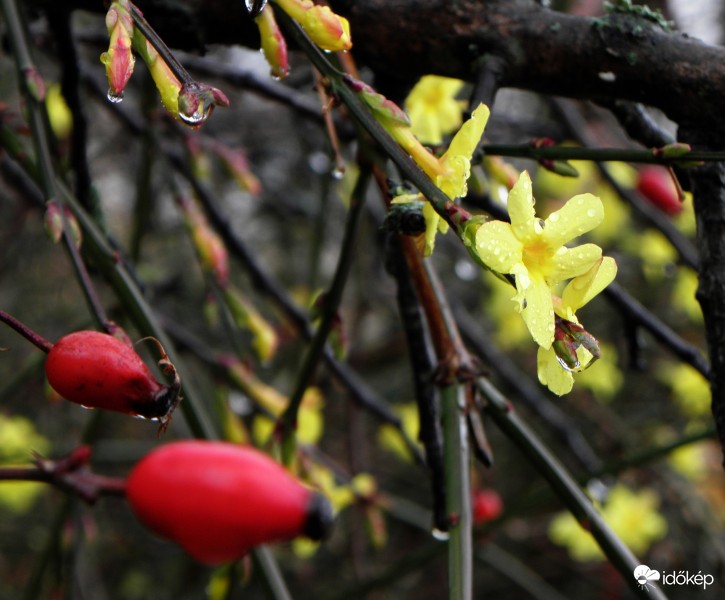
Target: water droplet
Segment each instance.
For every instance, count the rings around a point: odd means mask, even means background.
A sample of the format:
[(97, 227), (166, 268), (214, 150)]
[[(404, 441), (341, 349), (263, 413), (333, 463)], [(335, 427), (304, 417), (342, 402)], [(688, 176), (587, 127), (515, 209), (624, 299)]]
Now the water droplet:
[(551, 221), (553, 223), (557, 222), (560, 218), (560, 215), (556, 212), (549, 215), (549, 221)]
[(340, 180), (343, 178), (345, 171), (344, 167), (335, 167), (331, 172), (331, 174), (332, 178), (336, 180)]
[(559, 363), (565, 371), (571, 372), (575, 372), (582, 366), (578, 359), (573, 365), (569, 365), (561, 358), (558, 355), (556, 358)]
[(498, 247), (495, 247), (493, 250), (493, 254), (496, 256), (500, 255), (501, 251), (502, 250)]
[(245, 5), (248, 11), (252, 17), (256, 17), (264, 8), (266, 6), (267, 0), (245, 0)]
[(123, 100), (124, 96), (124, 91), (116, 92), (111, 88), (109, 88), (107, 94), (107, 98), (110, 102), (115, 104), (119, 103)]
[(431, 534), (434, 538), (435, 539), (439, 541), (448, 541), (450, 536), (448, 532), (444, 531), (443, 531), (437, 528), (433, 528), (431, 532)]
[(471, 281), (475, 279), (480, 271), (468, 260), (460, 260), (455, 263), (454, 269), (457, 276), (461, 279), (465, 281)]
[(192, 113), (188, 114), (180, 110), (178, 114), (180, 119), (185, 123), (191, 126), (201, 124), (207, 120), (211, 112), (211, 105), (204, 107), (204, 103), (200, 101), (198, 108)]
[(586, 214), (588, 218), (593, 218), (596, 216), (596, 212), (595, 209), (589, 209)]

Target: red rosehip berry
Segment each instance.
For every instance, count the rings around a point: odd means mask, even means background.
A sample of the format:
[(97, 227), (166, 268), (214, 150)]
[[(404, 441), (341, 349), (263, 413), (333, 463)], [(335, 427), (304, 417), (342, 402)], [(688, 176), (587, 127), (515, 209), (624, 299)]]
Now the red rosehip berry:
[(500, 496), (496, 491), (489, 489), (479, 489), (474, 492), (472, 503), (473, 521), (475, 525), (480, 525), (496, 518), (503, 512), (503, 503)]
[(219, 564), (240, 558), (256, 545), (287, 540), (302, 535), (319, 540), (326, 534), (332, 519), (331, 507), (324, 497), (304, 486), (271, 458), (254, 448), (223, 442), (189, 440), (166, 444), (148, 454), (131, 471), (126, 487), (127, 500), (139, 520), (154, 532), (181, 545), (192, 557), (205, 564)]
[(132, 347), (113, 336), (95, 331), (78, 331), (60, 338), (49, 350), (45, 366), (46, 375), (52, 388), (64, 398), (89, 408), (103, 408), (159, 421), (166, 423), (179, 400), (179, 383), (177, 379), (171, 386), (159, 383), (153, 376), (144, 362)]
[(679, 214), (683, 210), (683, 206), (678, 189), (674, 182), (672, 174), (665, 168), (658, 166), (651, 165), (643, 168), (639, 172), (637, 186), (637, 190), (652, 204), (665, 213), (671, 216)]

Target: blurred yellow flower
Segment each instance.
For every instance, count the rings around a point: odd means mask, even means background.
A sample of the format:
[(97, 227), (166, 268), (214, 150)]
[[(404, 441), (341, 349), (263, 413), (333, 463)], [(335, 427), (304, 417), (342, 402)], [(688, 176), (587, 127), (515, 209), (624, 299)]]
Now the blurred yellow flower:
[[(50, 443), (45, 437), (38, 433), (31, 421), (21, 416), (7, 416), (0, 414), (0, 463), (9, 464), (30, 462), (32, 452), (36, 452), (41, 455), (46, 455), (50, 449)], [(23, 481), (9, 481), (0, 483), (0, 505), (15, 513), (22, 513), (30, 509), (37, 496), (44, 490), (46, 484)]]
[(606, 402), (610, 401), (620, 389), (623, 382), (623, 375), (621, 371), (617, 366), (617, 353), (613, 346), (605, 344), (601, 344), (601, 357), (593, 368), (581, 371), (577, 376), (577, 382), (586, 388), (590, 390), (599, 401)]
[(690, 365), (682, 362), (675, 363), (667, 362), (661, 365), (657, 372), (658, 378), (669, 386), (675, 401), (684, 415), (692, 419), (711, 418), (711, 394), (709, 385), (705, 377)]
[[(381, 447), (393, 453), (403, 460), (410, 462), (413, 458), (408, 447), (397, 429), (388, 424), (383, 424), (378, 431), (378, 440)], [(413, 402), (394, 406), (394, 410), (401, 419), (403, 430), (410, 439), (416, 440), (419, 432), (419, 418), (417, 405)]]
[(709, 452), (713, 444), (710, 440), (689, 444), (678, 448), (671, 452), (668, 457), (668, 463), (678, 472), (689, 479), (696, 481), (701, 480), (710, 473), (710, 466), (706, 456)]
[(45, 100), (49, 121), (56, 138), (61, 139), (67, 138), (70, 134), (73, 126), (73, 116), (62, 94), (60, 84), (53, 84), (48, 87), (46, 94)]
[(642, 267), (645, 277), (651, 280), (661, 280), (667, 273), (668, 267), (676, 262), (678, 258), (677, 252), (661, 232), (653, 229), (648, 229), (639, 235), (627, 239), (624, 248), (631, 253), (640, 257), (642, 261)]
[[(601, 509), (602, 516), (613, 531), (636, 555), (644, 555), (654, 542), (663, 538), (667, 531), (667, 524), (663, 516), (658, 512), (659, 498), (654, 491), (648, 489), (634, 491), (620, 483), (611, 489), (605, 505)], [(550, 524), (548, 532), (552, 542), (558, 545), (565, 546), (573, 559), (579, 561), (598, 561), (606, 559), (590, 532), (586, 531), (568, 511), (557, 514)]]
[(415, 136), (424, 144), (438, 145), (442, 143), (443, 137), (459, 128), (462, 122), (462, 113), (465, 106), (465, 102), (458, 100), (456, 96), (463, 86), (463, 81), (440, 76), (429, 75), (421, 78), (411, 91), (405, 101), (405, 109), (410, 118), (412, 130)]
[(489, 277), (485, 280), (488, 286), (486, 295), (483, 302), (486, 313), (491, 319), (496, 327), (495, 336), (496, 342), (502, 349), (507, 350), (529, 343), (530, 337), (525, 323), (514, 310), (514, 301), (511, 296), (512, 289), (510, 284), (494, 277)]
[(679, 267), (676, 272), (674, 286), (672, 292), (672, 305), (687, 316), (693, 323), (700, 324), (703, 322), (703, 317), (701, 307), (696, 298), (696, 293), (698, 285), (698, 278), (696, 272), (691, 269), (684, 267)]
[(50, 448), (50, 443), (45, 437), (38, 433), (33, 422), (23, 416), (8, 416), (0, 414), (0, 460), (4, 463), (26, 463), (30, 461), (33, 452), (43, 455), (47, 454)]

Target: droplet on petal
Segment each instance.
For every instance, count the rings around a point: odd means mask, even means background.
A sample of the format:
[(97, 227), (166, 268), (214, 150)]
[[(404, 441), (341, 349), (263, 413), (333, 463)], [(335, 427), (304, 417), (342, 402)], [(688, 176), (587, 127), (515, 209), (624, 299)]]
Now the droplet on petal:
[(260, 14), (266, 5), (268, 0), (245, 0), (245, 5), (248, 11), (253, 18)]
[(122, 91), (117, 92), (111, 88), (109, 88), (107, 94), (107, 98), (110, 102), (115, 104), (119, 103), (123, 100), (124, 96), (124, 92)]
[(575, 372), (580, 369), (581, 365), (580, 361), (578, 359), (571, 365), (567, 364), (567, 362), (563, 359), (557, 355), (556, 358), (559, 363), (563, 369), (569, 372)]

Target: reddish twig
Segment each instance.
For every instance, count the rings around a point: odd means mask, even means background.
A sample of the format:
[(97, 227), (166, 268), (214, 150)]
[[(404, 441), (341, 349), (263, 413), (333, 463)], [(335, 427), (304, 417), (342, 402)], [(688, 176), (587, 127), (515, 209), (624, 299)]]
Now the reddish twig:
[(5, 323), (28, 340), (45, 353), (47, 353), (53, 348), (53, 343), (47, 340), (18, 320), (14, 317), (4, 311), (0, 310), (0, 321)]
[(0, 481), (37, 481), (51, 484), (69, 493), (73, 493), (89, 504), (94, 504), (100, 496), (105, 495), (123, 496), (125, 492), (125, 479), (99, 475), (92, 472), (88, 466), (91, 454), (90, 446), (80, 446), (62, 458), (54, 460), (36, 456), (32, 467), (12, 467), (0, 468)]

